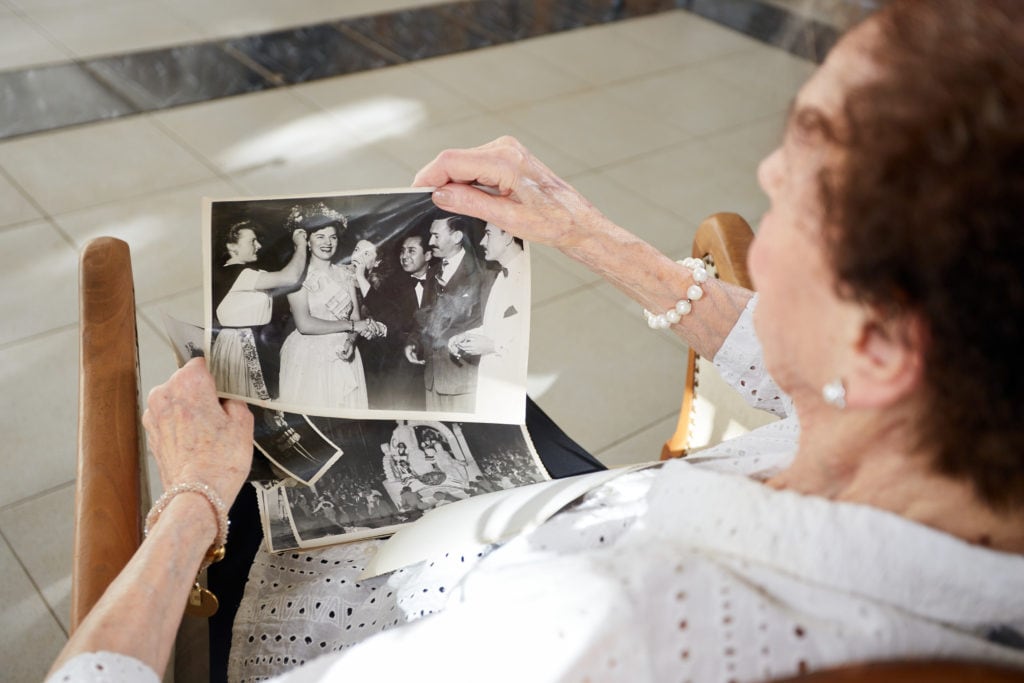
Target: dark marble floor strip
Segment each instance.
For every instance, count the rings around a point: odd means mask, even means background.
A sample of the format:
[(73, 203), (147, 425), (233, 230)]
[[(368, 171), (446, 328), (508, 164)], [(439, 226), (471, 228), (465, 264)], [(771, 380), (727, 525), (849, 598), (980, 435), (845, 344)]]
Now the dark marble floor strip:
[(0, 140), (34, 133), (211, 100), (491, 46), (558, 32), (681, 8), (808, 59), (820, 60), (838, 37), (834, 29), (757, 0), (466, 0), (416, 9), (396, 11), (225, 40), (219, 40), (0, 73)]

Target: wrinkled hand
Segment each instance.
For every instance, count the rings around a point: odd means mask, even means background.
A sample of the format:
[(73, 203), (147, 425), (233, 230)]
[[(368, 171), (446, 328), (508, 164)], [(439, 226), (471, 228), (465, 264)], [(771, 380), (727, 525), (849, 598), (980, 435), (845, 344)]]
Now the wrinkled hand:
[(307, 242), (308, 236), (305, 230), (301, 229), (295, 229), (292, 233), (292, 239), (294, 246), (298, 249), (305, 249)]
[[(449, 349), (454, 355), (459, 356), (464, 355), (481, 356), (495, 352), (495, 345), (491, 338), (481, 334), (467, 332), (455, 336), (449, 340)], [(453, 342), (457, 351), (452, 351)]]
[(203, 358), (196, 358), (189, 361), (165, 383), (156, 387), (150, 392), (142, 421), (146, 431), (148, 444), (157, 461), (161, 480), (165, 489), (180, 483), (193, 482), (205, 483), (216, 491), (228, 506), (235, 499), (250, 469), (252, 455), (253, 417), (245, 403), (237, 400), (221, 400), (217, 397), (213, 379)]
[[(412, 183), (416, 186), (432, 186), (437, 188), (432, 196), (436, 205), (448, 211), (478, 217), (528, 241), (546, 244), (559, 248), (570, 248), (585, 235), (583, 227), (588, 214), (600, 215), (595, 208), (574, 189), (545, 166), (514, 138), (506, 136), (482, 146), (470, 149), (444, 151), (418, 173)], [(491, 190), (487, 191), (473, 185), (479, 185)]]
[(421, 360), (417, 354), (416, 347), (410, 344), (405, 347), (405, 354), (406, 358), (410, 363), (418, 365), (425, 365), (425, 360)]

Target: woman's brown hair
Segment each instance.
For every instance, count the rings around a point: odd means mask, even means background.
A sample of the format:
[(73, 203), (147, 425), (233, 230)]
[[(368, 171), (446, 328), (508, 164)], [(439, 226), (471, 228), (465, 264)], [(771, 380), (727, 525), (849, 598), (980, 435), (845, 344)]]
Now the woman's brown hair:
[(840, 172), (821, 176), (826, 209), (828, 247), (841, 293), (891, 315), (912, 314), (924, 321), (928, 332), (925, 373), (927, 408), (919, 424), (921, 440), (936, 454), (935, 468), (946, 475), (969, 479), (982, 499), (996, 509), (1024, 508), (1024, 3), (1019, 0), (896, 0), (869, 19), (876, 31), (865, 43), (879, 74), (848, 93), (840, 119), (825, 134), (842, 148)]

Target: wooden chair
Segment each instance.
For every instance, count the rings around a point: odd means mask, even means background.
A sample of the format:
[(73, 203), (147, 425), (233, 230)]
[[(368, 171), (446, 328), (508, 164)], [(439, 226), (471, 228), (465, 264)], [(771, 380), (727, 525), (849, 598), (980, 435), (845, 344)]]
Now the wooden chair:
[[(149, 504), (139, 420), (139, 378), (132, 271), (128, 244), (105, 236), (87, 244), (81, 255), (80, 297), (81, 335), (78, 474), (75, 509), (75, 536), (72, 575), (71, 629), (76, 629), (116, 575), (120, 572), (141, 542), (141, 519)], [(933, 682), (1024, 683), (1024, 672), (983, 664), (928, 661), (858, 664), (812, 673), (785, 681), (806, 683)], [(713, 258), (719, 277), (748, 285), (744, 254), (752, 236), (749, 226), (734, 214), (718, 214), (705, 221), (698, 233), (693, 253)], [(672, 455), (686, 451), (696, 362), (692, 355), (686, 388), (679, 428), (665, 448)], [(180, 674), (183, 659), (194, 666), (195, 652), (182, 657), (180, 649), (175, 664), (183, 681), (202, 680), (193, 670)]]
[(82, 252), (80, 262), (80, 335), (79, 438), (75, 506), (75, 532), (72, 568), (71, 629), (75, 630), (141, 543), (143, 511), (150, 507), (139, 419), (139, 386), (135, 304), (129, 247), (123, 241), (107, 237), (94, 240)]
[[(680, 457), (777, 419), (768, 413), (749, 407), (736, 392), (722, 381), (710, 361), (701, 357), (691, 349), (688, 354), (682, 403), (675, 431), (662, 448), (661, 459)], [(723, 281), (754, 289), (747, 268), (747, 254), (754, 235), (750, 225), (736, 213), (717, 213), (704, 220), (698, 228), (693, 242), (691, 256), (705, 261), (710, 272)]]

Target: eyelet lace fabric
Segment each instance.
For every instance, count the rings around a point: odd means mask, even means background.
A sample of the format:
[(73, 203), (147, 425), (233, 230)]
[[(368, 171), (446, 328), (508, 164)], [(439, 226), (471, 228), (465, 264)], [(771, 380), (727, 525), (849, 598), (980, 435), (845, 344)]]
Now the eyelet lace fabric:
[[(286, 681), (433, 680), (458, 681), (677, 681), (743, 683), (793, 675), (853, 661), (935, 657), (993, 661), (1024, 668), (1024, 618), (1024, 557), (977, 547), (880, 509), (774, 490), (757, 482), (786, 467), (795, 450), (800, 427), (791, 416), (680, 461), (624, 475), (595, 490), (536, 529), (497, 547), (451, 548), (426, 562), (361, 583), (357, 578), (380, 541), (337, 546), (306, 554), (257, 555), (235, 625), (229, 676), (234, 681), (257, 680), (284, 672)], [(735, 382), (752, 381), (766, 406), (788, 415), (789, 402), (763, 374), (756, 337), (747, 334), (752, 304), (716, 358), (716, 363), (741, 363), (725, 375)]]
[(159, 683), (159, 679), (153, 670), (137, 659), (116, 653), (102, 652), (85, 653), (72, 658), (60, 669), (46, 679), (46, 683)]
[(755, 332), (752, 313), (757, 304), (758, 297), (756, 293), (750, 300), (742, 314), (713, 359), (714, 364), (724, 380), (738, 392), (749, 405), (782, 417), (793, 414), (792, 400), (778, 386), (765, 370), (762, 348)]

